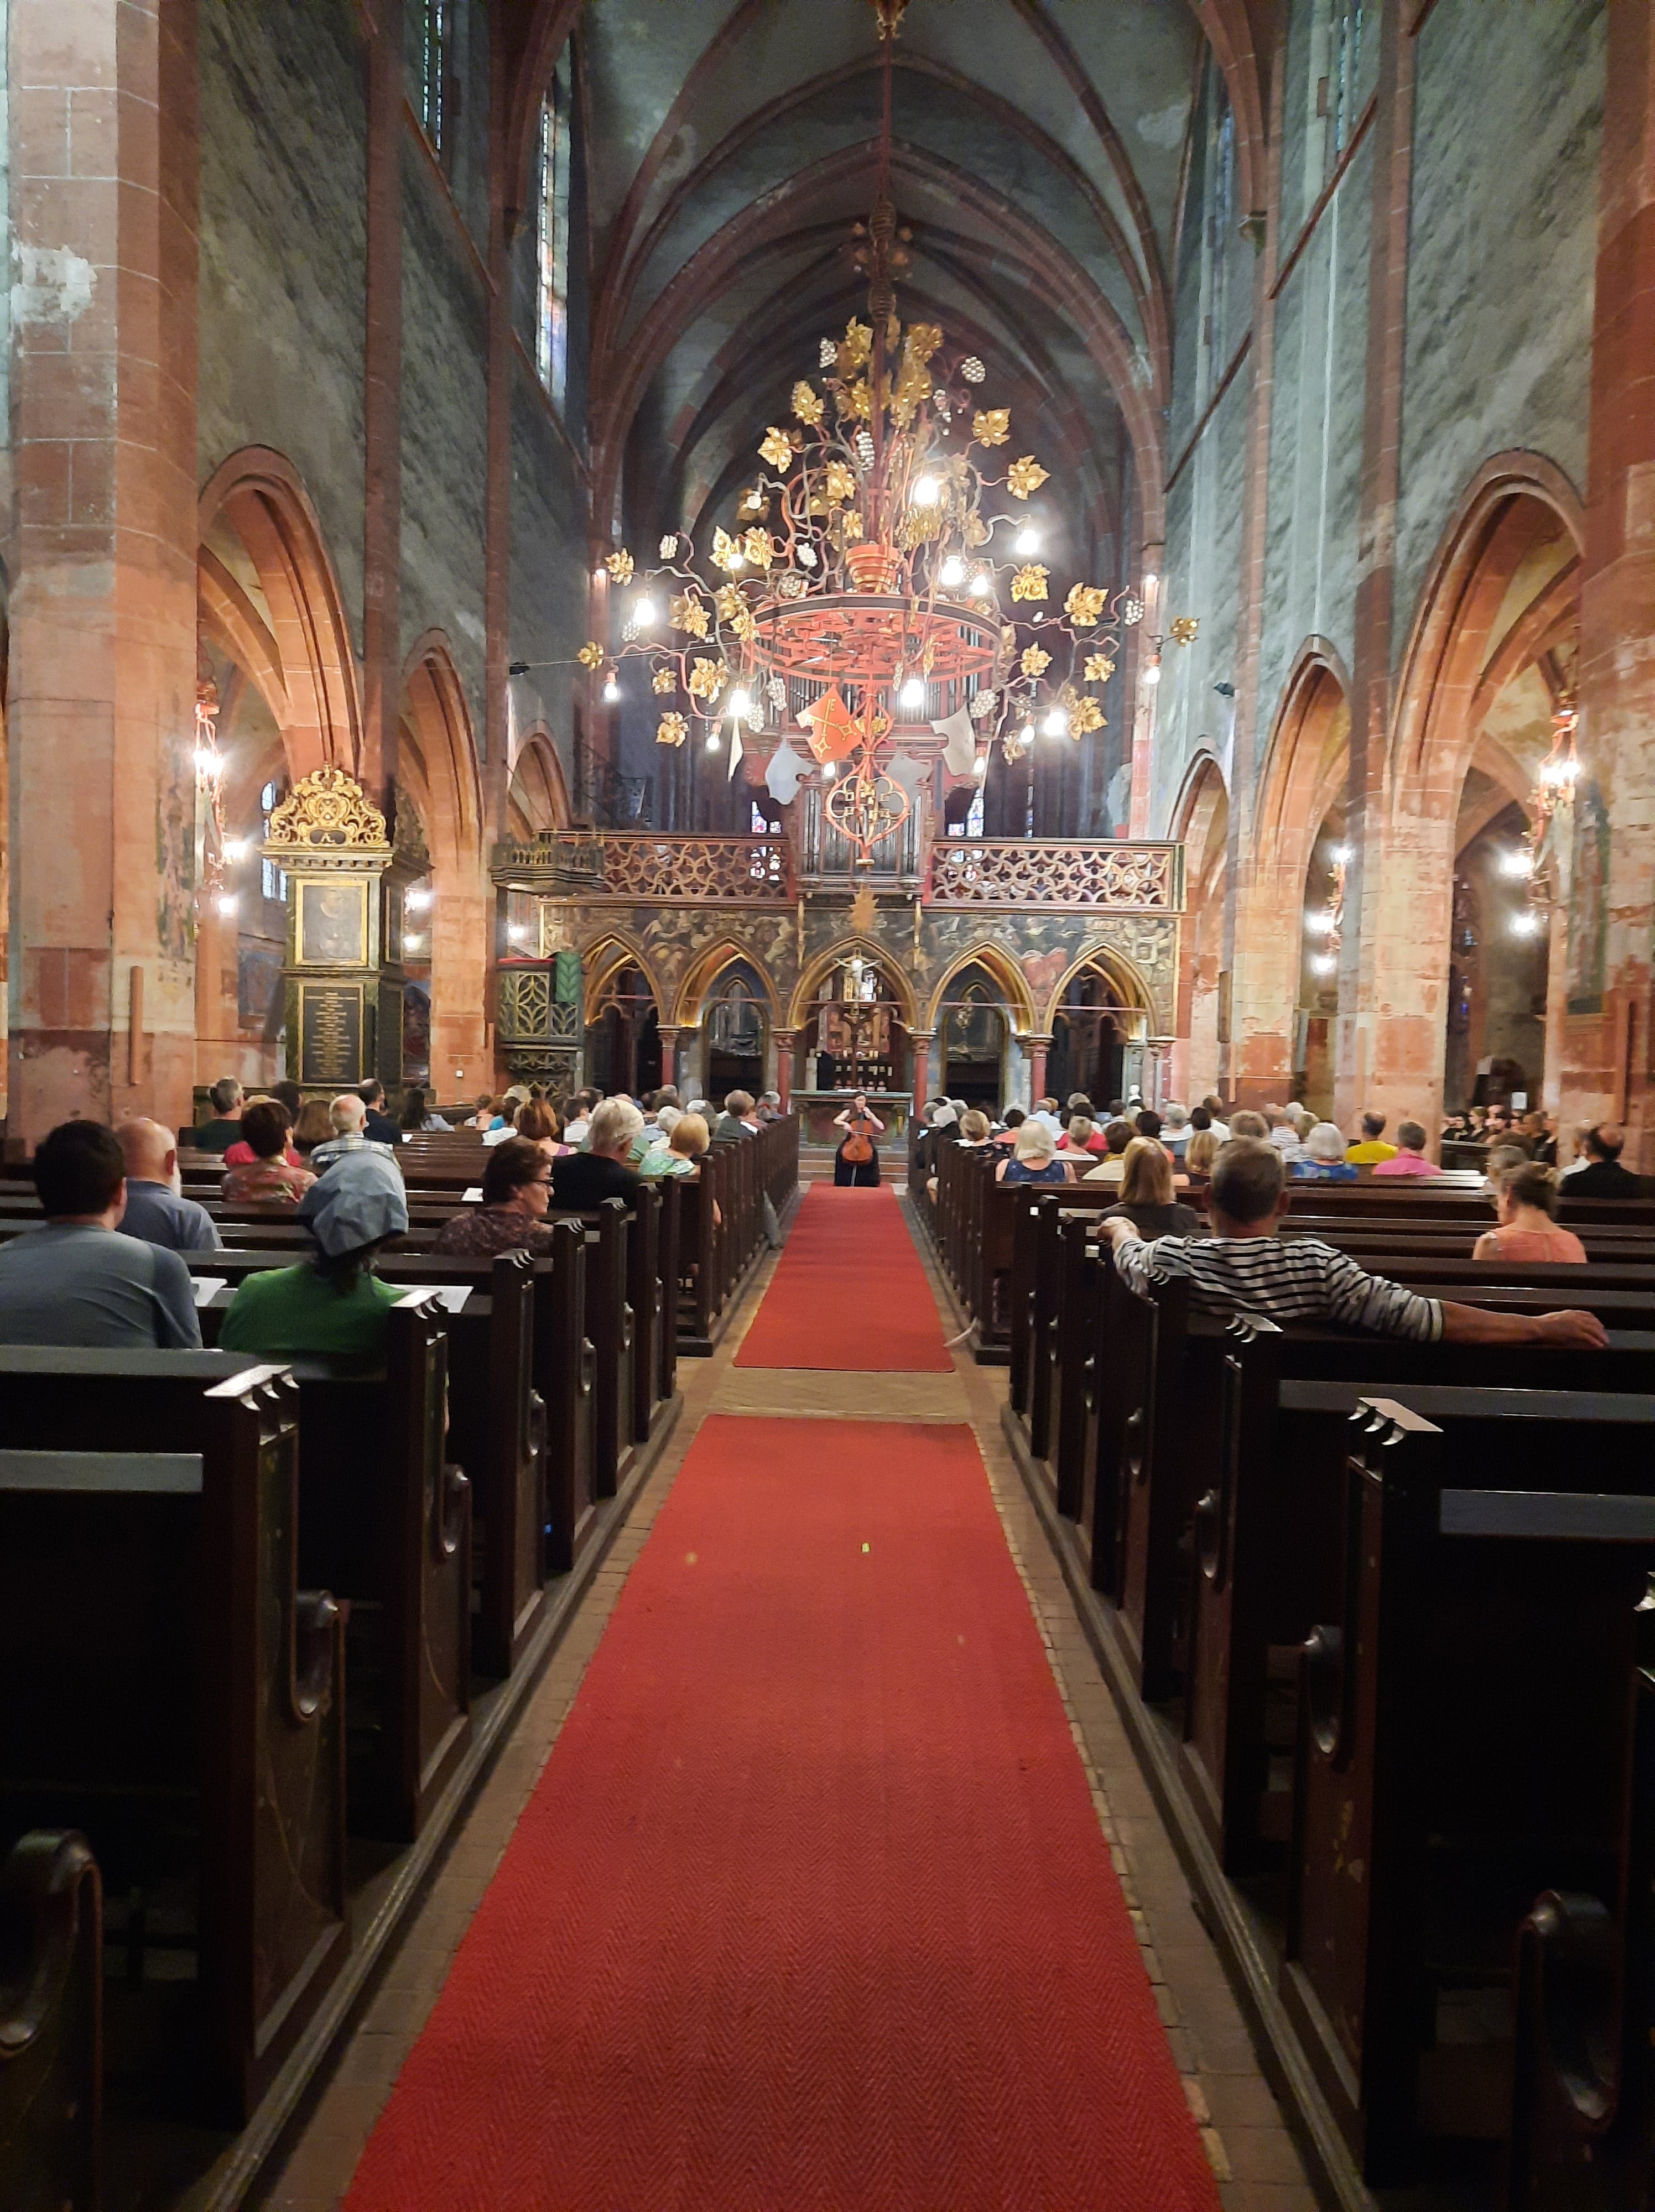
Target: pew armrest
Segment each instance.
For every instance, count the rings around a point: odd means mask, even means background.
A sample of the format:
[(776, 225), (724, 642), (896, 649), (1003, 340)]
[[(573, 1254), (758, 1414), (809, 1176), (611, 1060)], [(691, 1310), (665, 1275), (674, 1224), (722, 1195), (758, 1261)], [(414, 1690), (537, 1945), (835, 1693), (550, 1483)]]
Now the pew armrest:
[(1544, 1891), (1518, 1927), (1516, 1947), (1517, 2093), (1534, 2117), (1536, 2104), (1572, 2133), (1591, 2136), (1612, 2123), (1619, 2104), (1623, 1964), (1621, 1935), (1612, 1914), (1597, 1897), (1578, 1892)]
[(334, 1652), (342, 1616), (339, 1606), (328, 1591), (298, 1591), (294, 1602), (292, 1654), (289, 1692), (289, 1716), (295, 1724), (305, 1725), (313, 1720), (332, 1689)]
[(0, 1873), (0, 1954), (8, 1971), (0, 1985), (0, 2065), (23, 2057), (42, 2036), (68, 1985), (82, 1938), (83, 1911), (93, 1915), (93, 1954), (101, 1972), (101, 1893), (98, 1867), (85, 1838), (75, 1831), (35, 1830), (15, 1844)]

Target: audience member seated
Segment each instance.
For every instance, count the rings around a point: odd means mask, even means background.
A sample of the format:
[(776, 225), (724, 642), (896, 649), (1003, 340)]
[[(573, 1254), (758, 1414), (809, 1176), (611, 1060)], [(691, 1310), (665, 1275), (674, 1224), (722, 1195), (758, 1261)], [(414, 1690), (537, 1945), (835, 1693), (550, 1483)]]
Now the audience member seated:
[(289, 1164), (286, 1143), (288, 1123), (284, 1109), (274, 1101), (261, 1100), (246, 1106), (241, 1117), (246, 1143), (251, 1155), (250, 1163), (229, 1167), (222, 1182), (221, 1194), (225, 1202), (235, 1205), (266, 1202), (296, 1203), (316, 1180), (314, 1173), (302, 1165)]
[(1202, 1102), (1202, 1110), (1209, 1117), (1207, 1125), (1211, 1127), (1221, 1145), (1228, 1140), (1233, 1131), (1225, 1119), (1223, 1103), (1215, 1094), (1206, 1094)]
[(397, 1123), (384, 1109), (385, 1094), (383, 1085), (374, 1078), (358, 1086), (358, 1094), (365, 1108), (364, 1135), (372, 1142), (394, 1146), (401, 1141), (401, 1132)]
[(364, 1143), (339, 1156), (301, 1200), (297, 1214), (318, 1247), (313, 1259), (288, 1268), (259, 1273), (245, 1278), (223, 1319), (221, 1347), (275, 1358), (331, 1354), (373, 1361), (383, 1357), (386, 1314), (405, 1292), (379, 1279), (373, 1269), (374, 1256), (388, 1239), (405, 1233), (408, 1224), (406, 1198), (399, 1170), (386, 1147)]
[(1209, 1182), (1212, 1166), (1220, 1148), (1219, 1139), (1209, 1125), (1197, 1129), (1193, 1127), (1184, 1157), (1184, 1165), (1187, 1179), (1191, 1188), (1205, 1188)]
[(1077, 1152), (1100, 1158), (1107, 1149), (1103, 1132), (1088, 1116), (1078, 1114), (1071, 1117), (1063, 1135), (1058, 1139), (1057, 1149), (1060, 1153)]
[(995, 1182), (1011, 1184), (1067, 1184), (1075, 1180), (1071, 1164), (1058, 1155), (1054, 1135), (1044, 1118), (1035, 1115), (1026, 1119), (1014, 1138), (1012, 1157), (1001, 1159), (995, 1170)]
[(1211, 1237), (1202, 1239), (1167, 1237), (1146, 1244), (1129, 1219), (1104, 1220), (1121, 1276), (1133, 1287), (1184, 1277), (1195, 1310), (1225, 1316), (1239, 1310), (1261, 1315), (1280, 1324), (1329, 1324), (1422, 1341), (1548, 1344), (1573, 1347), (1601, 1347), (1608, 1338), (1594, 1315), (1573, 1310), (1537, 1315), (1508, 1314), (1420, 1296), (1401, 1285), (1366, 1273), (1350, 1255), (1317, 1238), (1281, 1239), (1278, 1232), (1290, 1205), (1286, 1170), (1269, 1142), (1242, 1139), (1223, 1147), (1213, 1174)]
[(202, 1341), (189, 1273), (175, 1250), (118, 1231), (127, 1199), (122, 1146), (107, 1127), (78, 1119), (59, 1126), (40, 1143), (33, 1167), (46, 1223), (0, 1246), (0, 1344), (142, 1348), (198, 1348)]
[(1428, 1135), (1423, 1125), (1409, 1119), (1399, 1123), (1397, 1132), (1398, 1146), (1390, 1158), (1376, 1163), (1372, 1171), (1375, 1177), (1435, 1177), (1442, 1171), (1424, 1155)]
[(1611, 1199), (1640, 1197), (1644, 1190), (1641, 1179), (1622, 1166), (1621, 1155), (1624, 1143), (1624, 1132), (1616, 1126), (1598, 1124), (1588, 1130), (1584, 1141), (1585, 1164), (1569, 1175), (1567, 1195), (1571, 1198)]
[(1195, 1237), (1202, 1233), (1200, 1218), (1191, 1207), (1174, 1200), (1173, 1165), (1159, 1142), (1139, 1136), (1129, 1144), (1124, 1155), (1121, 1203), (1106, 1209), (1102, 1218), (1123, 1218), (1130, 1221), (1142, 1238), (1152, 1240), (1165, 1236)]
[(397, 1121), (400, 1136), (423, 1133), (451, 1133), (453, 1125), (432, 1109), (428, 1092), (423, 1086), (411, 1085), (406, 1088), (404, 1101)]
[(620, 1197), (634, 1206), (642, 1184), (640, 1176), (627, 1163), (632, 1143), (642, 1126), (642, 1115), (631, 1101), (616, 1097), (604, 1101), (591, 1110), (586, 1150), (565, 1153), (552, 1164), (554, 1206), (563, 1210), (586, 1211), (608, 1198)]
[(175, 1251), (210, 1251), (221, 1249), (222, 1240), (215, 1223), (204, 1206), (181, 1195), (177, 1149), (170, 1131), (153, 1121), (135, 1118), (114, 1132), (125, 1161), (126, 1204), (119, 1226), (124, 1234)]
[(1124, 1155), (1135, 1133), (1131, 1123), (1123, 1118), (1110, 1120), (1104, 1128), (1105, 1152), (1097, 1165), (1087, 1170), (1082, 1180), (1117, 1184), (1122, 1181), (1124, 1170)]
[(666, 1108), (662, 1113), (672, 1116), (665, 1143), (649, 1151), (638, 1168), (638, 1173), (646, 1179), (699, 1176), (699, 1161), (709, 1148), (711, 1137), (707, 1121), (702, 1115)]
[(1062, 1124), (1057, 1111), (1057, 1101), (1052, 1097), (1044, 1097), (1035, 1102), (1029, 1118), (1040, 1121), (1050, 1130), (1055, 1144), (1062, 1133)]
[(1503, 1177), (1528, 1163), (1526, 1154), (1517, 1145), (1506, 1144), (1492, 1148), (1486, 1157), (1483, 1188), (1484, 1194), (1497, 1200)]
[(479, 1094), (475, 1102), (475, 1110), (461, 1125), (463, 1128), (484, 1133), (500, 1125), (497, 1103), (492, 1093)]
[(1009, 1154), (1013, 1146), (1017, 1130), (1022, 1126), (1026, 1117), (1025, 1110), (1019, 1107), (1012, 1106), (1004, 1110), (999, 1128), (995, 1132), (994, 1141), (995, 1146)]
[(1576, 1234), (1557, 1224), (1555, 1218), (1557, 1199), (1556, 1178), (1551, 1170), (1532, 1162), (1521, 1162), (1501, 1172), (1494, 1194), (1499, 1226), (1482, 1233), (1474, 1244), (1473, 1259), (1514, 1266), (1544, 1264), (1586, 1264), (1587, 1253)]
[(1303, 1157), (1290, 1164), (1289, 1176), (1295, 1181), (1329, 1180), (1350, 1182), (1359, 1181), (1359, 1170), (1346, 1159), (1346, 1143), (1342, 1132), (1332, 1122), (1314, 1123), (1303, 1144)]
[(575, 1093), (570, 1103), (570, 1111), (563, 1133), (564, 1141), (572, 1147), (579, 1148), (586, 1143), (589, 1128), (591, 1114), (598, 1103), (598, 1095), (593, 1090), (583, 1089)]
[(445, 1224), (431, 1249), (435, 1257), (490, 1258), (502, 1252), (526, 1249), (537, 1254), (551, 1249), (550, 1233), (543, 1227), (551, 1197), (551, 1163), (539, 1142), (514, 1136), (492, 1150), (483, 1172), (481, 1205), (461, 1207)]
[(311, 1166), (319, 1174), (325, 1173), (332, 1164), (350, 1154), (370, 1150), (394, 1158), (392, 1146), (395, 1140), (395, 1125), (382, 1115), (379, 1118), (392, 1131), (392, 1143), (382, 1143), (364, 1133), (368, 1119), (368, 1105), (358, 1092), (346, 1092), (334, 1098), (327, 1109), (333, 1134), (326, 1142), (316, 1145), (311, 1153)]
[(1396, 1158), (1397, 1147), (1384, 1141), (1386, 1115), (1368, 1111), (1361, 1116), (1362, 1138), (1348, 1146), (1345, 1157), (1351, 1164), (1372, 1166)]
[[(252, 1103), (275, 1105), (283, 1116), (285, 1149), (284, 1155), (288, 1164), (295, 1168), (302, 1165), (301, 1156), (295, 1147), (291, 1134), (300, 1108), (289, 1105), (285, 1098), (277, 1097), (273, 1090), (270, 1098)], [(253, 1164), (258, 1156), (246, 1137), (246, 1115), (252, 1109), (244, 1103), (242, 1123), (243, 1135), (228, 1147), (222, 1156), (226, 1169)]]
[(226, 1078), (214, 1084), (208, 1095), (214, 1110), (212, 1118), (192, 1131), (191, 1139), (196, 1150), (222, 1154), (240, 1136), (240, 1116), (244, 1097), (243, 1087), (234, 1078)]
[(318, 1145), (328, 1141), (333, 1132), (327, 1103), (319, 1099), (311, 1099), (301, 1105), (292, 1128), (292, 1146), (301, 1165), (308, 1160)]
[(990, 1143), (993, 1136), (992, 1125), (987, 1115), (978, 1109), (968, 1109), (959, 1120), (958, 1125), (960, 1139), (967, 1146), (978, 1149)]
[(756, 1126), (753, 1121), (754, 1102), (751, 1095), (739, 1090), (733, 1090), (727, 1094), (722, 1111), (713, 1131), (714, 1139), (725, 1140), (743, 1139), (754, 1133)]
[(1184, 1166), (1188, 1146), (1193, 1133), (1190, 1110), (1179, 1103), (1171, 1102), (1167, 1104), (1160, 1139), (1177, 1168)]
[(1537, 1109), (1524, 1117), (1519, 1132), (1529, 1143), (1530, 1158), (1543, 1165), (1556, 1166), (1557, 1142), (1555, 1123), (1545, 1111)]
[[(1230, 1138), (1244, 1137), (1258, 1141), (1269, 1141), (1269, 1124), (1264, 1114), (1255, 1109), (1240, 1109), (1231, 1114), (1228, 1125)], [(1229, 1139), (1220, 1139), (1221, 1144)]]
[(514, 1128), (517, 1138), (532, 1143), (549, 1160), (561, 1156), (569, 1148), (560, 1142), (558, 1117), (555, 1109), (545, 1097), (530, 1099), (518, 1109)]

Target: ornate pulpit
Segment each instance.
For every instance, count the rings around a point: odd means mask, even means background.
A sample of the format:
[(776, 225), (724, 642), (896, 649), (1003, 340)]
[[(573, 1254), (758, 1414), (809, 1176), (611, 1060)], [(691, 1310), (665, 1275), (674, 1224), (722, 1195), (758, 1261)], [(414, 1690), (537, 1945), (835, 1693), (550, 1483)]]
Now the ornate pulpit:
[(402, 1077), (402, 990), (396, 963), (387, 961), (385, 876), (393, 857), (384, 817), (348, 774), (330, 765), (301, 780), (272, 814), (262, 855), (283, 870), (287, 878), (288, 936), (285, 980), (289, 1072), (305, 1092), (330, 1096), (374, 1076), (392, 1089)]

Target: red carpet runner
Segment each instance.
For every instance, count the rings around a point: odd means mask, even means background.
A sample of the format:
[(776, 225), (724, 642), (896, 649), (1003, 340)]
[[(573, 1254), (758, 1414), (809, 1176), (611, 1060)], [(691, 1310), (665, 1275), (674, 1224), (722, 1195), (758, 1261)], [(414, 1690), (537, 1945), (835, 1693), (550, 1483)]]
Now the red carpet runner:
[(874, 1371), (947, 1372), (952, 1370), (931, 1290), (898, 1203), (890, 1188), (838, 1188), (820, 1182), (808, 1188), (759, 1311), (734, 1358), (737, 1367)]
[[(967, 1429), (944, 1425), (725, 1418), (705, 1424), (626, 1588), (545, 1773), (357, 2172), (347, 2212), (1216, 2212), (1218, 2197), (1184, 2101), (1046, 1658)], [(819, 1212), (849, 1201), (866, 1219), (895, 1218), (895, 1205), (824, 1192)], [(884, 1281), (877, 1300), (887, 1328), (901, 1317)]]

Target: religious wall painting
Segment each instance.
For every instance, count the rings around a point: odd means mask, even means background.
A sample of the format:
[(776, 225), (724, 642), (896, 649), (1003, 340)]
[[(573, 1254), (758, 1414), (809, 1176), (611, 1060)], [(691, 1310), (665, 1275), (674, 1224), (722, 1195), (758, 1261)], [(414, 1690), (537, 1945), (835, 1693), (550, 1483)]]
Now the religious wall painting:
[(1572, 903), (1568, 936), (1567, 1010), (1571, 1015), (1590, 1015), (1602, 1012), (1606, 976), (1609, 830), (1609, 817), (1600, 786), (1594, 778), (1581, 784), (1575, 799)]
[(265, 1034), (281, 994), (283, 969), (283, 948), (271, 940), (243, 938), (240, 941), (237, 957), (238, 1023), (243, 1030)]
[(1064, 950), (1055, 949), (1040, 952), (1024, 951), (1018, 962), (1030, 986), (1031, 995), (1037, 1006), (1042, 1005), (1050, 996), (1071, 960)]
[(180, 741), (169, 745), (170, 757), (164, 763), (156, 803), (157, 941), (163, 956), (182, 962), (188, 961), (194, 944), (196, 902), (195, 800), (197, 774), (191, 749)]
[(411, 982), (405, 988), (402, 1008), (402, 1045), (405, 1078), (411, 1082), (426, 1082), (430, 1073), (431, 1002), (429, 993), (419, 983)]

